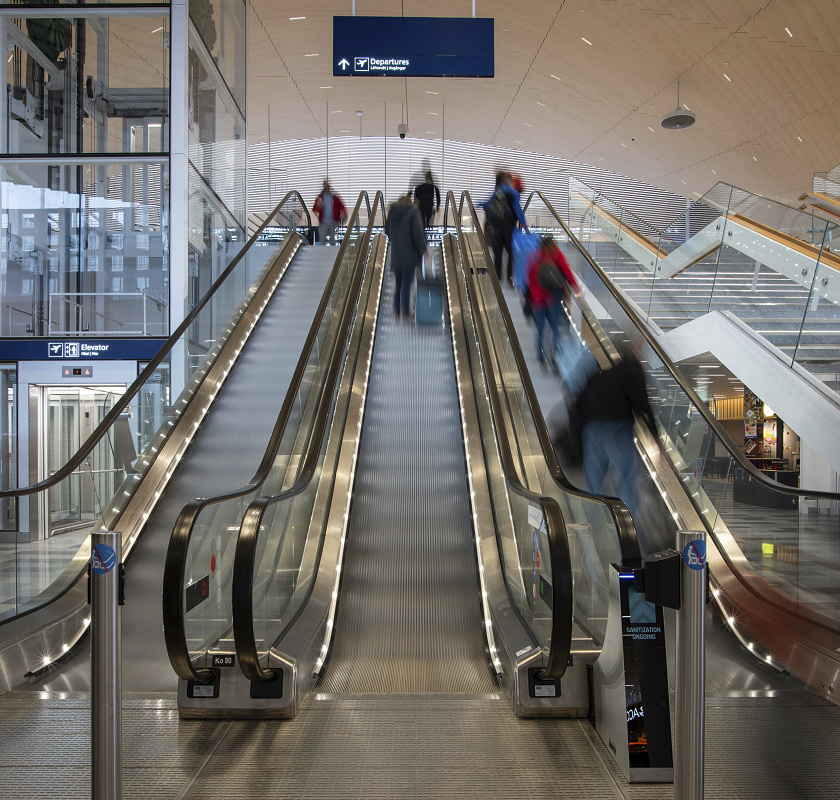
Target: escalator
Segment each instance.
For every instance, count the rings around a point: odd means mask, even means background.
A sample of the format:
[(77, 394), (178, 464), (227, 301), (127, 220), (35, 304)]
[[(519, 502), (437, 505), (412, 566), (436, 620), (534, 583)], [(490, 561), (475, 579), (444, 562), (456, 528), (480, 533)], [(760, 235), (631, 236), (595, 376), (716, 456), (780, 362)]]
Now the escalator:
[[(269, 216), (254, 236), (80, 450), (50, 481), (17, 493), (25, 496), (47, 491), (67, 478), (92, 446), (110, 434), (110, 426), (128, 411), (139, 416), (147, 410), (137, 405), (144, 396), (145, 382), (155, 376), (158, 365), (166, 358), (174, 376), (185, 375), (187, 385), (171, 409), (162, 410), (162, 424), (92, 529), (120, 530), (127, 568), (127, 603), (123, 616), (125, 665), (123, 672), (126, 691), (169, 691), (175, 686), (166, 658), (157, 609), (161, 590), (161, 568), (175, 517), (187, 499), (203, 493), (214, 493), (248, 477), (261, 455), (316, 313), (329, 307), (326, 298), (341, 294), (348, 274), (346, 253), (354, 250), (363, 210), (360, 196), (341, 248), (312, 247), (287, 221), (296, 209), (306, 212), (300, 196), (291, 192)], [(0, 626), (5, 641), (4, 674), (13, 689), (23, 684), (61, 691), (89, 688), (89, 672), (85, 631), (88, 623), (84, 571), (90, 547), (85, 543), (66, 567), (60, 578), (27, 604), (18, 604), (18, 614)], [(216, 591), (210, 563), (208, 591)]]
[[(531, 225), (552, 233), (563, 245), (584, 288), (584, 303), (569, 310), (573, 325), (605, 368), (617, 362), (619, 345), (641, 336), (661, 446), (642, 425), (636, 425), (637, 444), (646, 472), (643, 509), (637, 522), (648, 552), (673, 546), (675, 530), (704, 530), (707, 536), (713, 597), (725, 626), (762, 666), (790, 672), (819, 694), (835, 702), (840, 640), (840, 616), (826, 543), (835, 539), (838, 532), (838, 494), (789, 488), (769, 479), (748, 461), (648, 329), (638, 312), (571, 232), (546, 198), (535, 192), (525, 212)], [(531, 337), (515, 295), (509, 291), (503, 303), (515, 319), (520, 338)], [(548, 415), (560, 396), (560, 383), (551, 377), (542, 395), (544, 412)]]
[[(494, 703), (506, 695), (517, 716), (587, 716), (592, 682), (602, 714), (601, 736), (621, 743), (628, 735), (623, 696), (640, 703), (642, 689), (635, 674), (628, 691), (625, 669), (633, 655), (614, 634), (627, 595), (612, 564), (639, 565), (639, 551), (630, 517), (622, 503), (584, 494), (564, 480), (552, 450), (526, 375), (516, 392), (503, 343), (485, 328), (479, 283), (487, 283), (489, 256), (481, 239), (462, 229), (462, 215), (476, 216), (470, 202), (458, 209), (450, 193), (446, 210), (453, 223), (436, 258), (445, 277), (447, 308), (443, 326), (407, 326), (391, 319), (393, 280), (385, 270), (385, 238), (373, 237), (353, 317), (342, 318), (348, 345), (333, 348), (332, 363), (323, 367), (319, 407), (306, 413), (307, 422), (266, 456), (273, 468), (241, 490), (186, 507), (167, 562), (164, 610), (170, 660), (179, 676), (178, 710), (184, 718), (290, 718), (303, 710), (315, 689), (320, 704), (359, 694), (391, 698), (406, 693), (483, 697)], [(614, 757), (631, 780), (669, 780), (672, 772), (664, 641), (652, 682), (660, 696)], [(223, 518), (231, 533), (222, 562), (230, 575), (231, 601), (192, 607), (187, 596), (199, 573), (192, 568), (220, 530), (210, 518)], [(648, 606), (661, 632), (661, 613)]]

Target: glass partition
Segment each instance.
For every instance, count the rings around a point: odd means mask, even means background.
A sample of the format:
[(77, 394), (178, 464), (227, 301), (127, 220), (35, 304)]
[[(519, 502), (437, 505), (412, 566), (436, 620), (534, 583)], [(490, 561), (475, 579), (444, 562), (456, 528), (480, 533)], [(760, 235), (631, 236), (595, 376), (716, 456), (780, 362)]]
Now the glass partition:
[(66, 335), (165, 336), (169, 335), (169, 266), (167, 193), (161, 190), (168, 177), (168, 162), (139, 160), (108, 164), (92, 163), (66, 166), (35, 162), (4, 160), (0, 166), (0, 229), (3, 241), (0, 251), (4, 301), (0, 312), (0, 333), (13, 337)]
[[(169, 151), (169, 15), (165, 12), (157, 16), (113, 15), (105, 5), (101, 16), (73, 18), (69, 7), (60, 18), (3, 19), (9, 46), (5, 82), (9, 89), (4, 111), (9, 121), (2, 152), (20, 155), (92, 153), (161, 153)], [(84, 114), (78, 114), (78, 103), (84, 104)], [(83, 83), (82, 91), (77, 91), (77, 81)]]
[[(10, 512), (2, 536), (0, 583), (1, 620), (49, 601), (76, 579), (87, 558), (87, 534), (93, 525), (111, 528), (131, 499), (169, 433), (222, 348), (230, 327), (239, 319), (267, 273), (284, 250), (287, 239), (262, 243), (254, 236), (222, 282), (202, 302), (196, 315), (179, 336), (167, 342), (160, 361), (139, 385), (136, 381), (130, 396), (119, 401), (121, 413), (101, 435), (87, 451), (79, 451), (77, 468), (63, 479), (35, 492), (11, 488), (0, 492), (0, 507)], [(77, 513), (74, 525), (68, 527), (63, 508), (80, 508), (73, 498), (85, 498), (84, 515)], [(102, 416), (117, 403), (114, 396), (101, 404), (95, 414)], [(287, 201), (303, 212), (298, 196), (291, 194)], [(277, 225), (289, 217), (286, 210), (279, 217), (268, 219)], [(308, 221), (304, 212), (300, 234), (308, 229)]]
[(782, 359), (798, 364), (828, 383), (839, 370), (840, 334), (836, 329), (840, 299), (840, 258), (831, 250), (837, 237), (837, 226), (814, 213), (798, 210), (720, 182), (657, 236), (648, 224), (618, 207), (614, 202), (571, 178), (569, 184), (570, 226), (599, 265), (652, 322), (667, 331), (714, 310), (733, 314), (776, 348)]
[[(700, 412), (697, 399), (683, 389), (671, 366), (664, 363), (650, 347), (644, 355), (651, 401), (663, 446), (691, 502), (706, 524), (722, 541), (730, 534), (755, 572), (781, 589), (794, 609), (805, 615), (817, 613), (840, 620), (840, 604), (837, 600), (839, 558), (828, 544), (840, 537), (840, 508), (836, 500), (807, 496), (769, 480), (763, 482), (733, 454), (736, 448), (729, 437), (717, 434)], [(637, 329), (618, 293), (611, 289), (602, 272), (576, 249), (584, 246), (573, 241), (566, 252), (582, 283), (591, 314), (605, 336), (618, 348), (632, 339)], [(641, 540), (647, 539), (648, 552), (673, 543), (672, 507), (661, 501), (661, 490), (652, 482), (646, 488), (646, 502), (652, 511), (639, 526)], [(535, 194), (525, 215), (545, 218), (546, 206)]]
[[(282, 429), (274, 432), (280, 437), (266, 477), (254, 486), (206, 502), (191, 525), (184, 572), (184, 627), (192, 661), (200, 663), (206, 650), (231, 631), (232, 626), (231, 585), (237, 541), (243, 516), (250, 503), (259, 497), (273, 495), (288, 489), (294, 484), (312, 429), (334, 347), (344, 347), (338, 338), (343, 308), (348, 299), (354, 268), (365, 233), (360, 214), (352, 219), (345, 235), (346, 244), (299, 384), (285, 402), (289, 414)], [(320, 523), (311, 520), (328, 437), (324, 436), (321, 446), (321, 454), (315, 474), (305, 489), (285, 503), (269, 506), (261, 525), (254, 577), (254, 613), (259, 641), (263, 640), (265, 627), (287, 622), (289, 601), (295, 609), (305, 582), (301, 574), (301, 562), (309, 537), (318, 535)], [(216, 575), (222, 590), (195, 608), (189, 608), (187, 588), (206, 574), (206, 565), (211, 556), (215, 557)], [(264, 230), (263, 235), (268, 236), (288, 223), (289, 214), (275, 217), (274, 224)]]

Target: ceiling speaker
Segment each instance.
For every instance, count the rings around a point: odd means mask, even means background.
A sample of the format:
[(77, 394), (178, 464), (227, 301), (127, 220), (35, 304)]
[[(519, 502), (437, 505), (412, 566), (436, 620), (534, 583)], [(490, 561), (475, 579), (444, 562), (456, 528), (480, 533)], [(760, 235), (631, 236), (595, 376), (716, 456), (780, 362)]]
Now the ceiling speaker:
[(677, 105), (676, 110), (668, 113), (663, 116), (660, 123), (663, 128), (668, 129), (680, 129), (689, 127), (695, 123), (696, 119), (695, 114), (687, 109), (682, 109), (679, 98), (680, 84), (679, 79), (677, 82)]
[(679, 129), (686, 128), (694, 124), (696, 120), (695, 114), (690, 111), (679, 108), (676, 110), (668, 113), (663, 116), (661, 120), (661, 126), (666, 129)]

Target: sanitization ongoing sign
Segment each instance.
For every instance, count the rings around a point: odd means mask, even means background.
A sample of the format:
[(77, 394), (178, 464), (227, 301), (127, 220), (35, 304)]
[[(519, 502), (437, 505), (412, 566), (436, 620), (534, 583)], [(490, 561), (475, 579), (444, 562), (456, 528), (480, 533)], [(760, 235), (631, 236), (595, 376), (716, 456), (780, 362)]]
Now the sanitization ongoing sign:
[(333, 35), (333, 76), (418, 77), (494, 77), (494, 20), (489, 18), (388, 17), (335, 16)]

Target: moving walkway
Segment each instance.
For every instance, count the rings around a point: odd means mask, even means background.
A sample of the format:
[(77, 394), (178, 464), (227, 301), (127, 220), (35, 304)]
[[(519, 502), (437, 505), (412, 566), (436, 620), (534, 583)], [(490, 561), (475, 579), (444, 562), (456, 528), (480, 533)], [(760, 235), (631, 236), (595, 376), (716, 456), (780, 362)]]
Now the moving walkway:
[[(2, 493), (21, 505), (34, 504), (67, 481), (95, 447), (112, 442), (114, 429), (131, 414), (132, 435), (141, 436), (147, 416), (160, 418), (160, 428), (146, 440), (139, 439), (142, 451), (114, 495), (87, 524), (89, 530), (117, 530), (122, 533), (130, 601), (125, 612), (126, 659), (125, 684), (128, 691), (167, 689), (174, 684), (165, 659), (158, 614), (149, 611), (158, 604), (163, 557), (177, 512), (191, 496), (217, 492), (234, 481), (245, 480), (259, 460), (316, 310), (329, 315), (329, 298), (342, 290), (346, 278), (347, 254), (355, 248), (364, 208), (360, 197), (341, 249), (309, 247), (304, 234), (309, 226), (305, 207), (299, 195), (290, 191), (229, 266), (71, 460), (50, 479), (30, 487)], [(85, 574), (90, 547), (86, 540), (57, 568), (58, 576), (44, 585), (27, 578), (29, 544), (19, 544), (11, 570), (16, 577), (1, 627), (3, 688), (16, 688), (36, 680), (54, 681), (63, 688), (86, 688), (88, 679), (81, 646), (88, 623)], [(160, 378), (160, 365), (168, 366), (177, 400), (170, 406), (150, 408), (147, 401)], [(61, 538), (57, 536), (33, 543), (46, 551)], [(301, 227), (288, 226), (297, 211)], [(72, 662), (55, 675), (55, 664)]]

